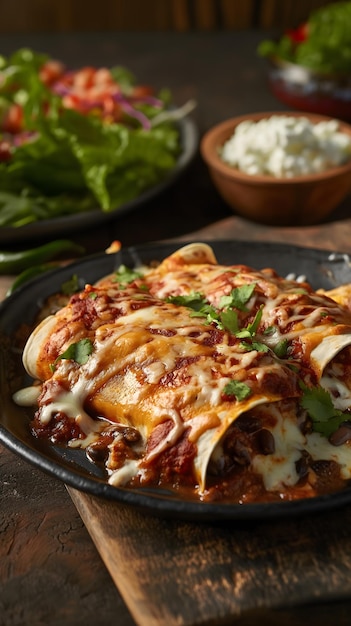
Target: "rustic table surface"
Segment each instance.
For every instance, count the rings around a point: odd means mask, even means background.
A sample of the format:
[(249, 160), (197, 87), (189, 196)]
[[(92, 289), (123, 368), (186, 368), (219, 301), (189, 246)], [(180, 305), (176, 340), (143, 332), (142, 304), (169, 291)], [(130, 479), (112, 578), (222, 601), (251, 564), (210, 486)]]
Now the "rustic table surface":
[[(0, 626), (80, 626), (92, 620), (100, 626), (116, 623), (120, 626), (199, 626), (223, 624), (285, 626), (315, 623), (324, 626), (349, 624), (351, 582), (351, 507), (302, 518), (243, 523), (192, 523), (146, 515), (127, 506), (105, 501), (69, 488), (0, 445)], [(255, 53), (262, 32), (237, 32), (174, 34), (109, 34), (14, 36), (1, 37), (1, 53), (7, 54), (19, 47), (28, 46), (64, 60), (70, 65), (125, 65), (144, 81), (170, 88), (178, 105), (194, 97), (198, 104), (193, 116), (201, 136), (210, 126), (226, 118), (252, 111), (285, 110), (268, 92), (263, 65)], [(351, 253), (351, 198), (347, 198), (327, 223), (307, 228), (274, 228), (248, 222), (232, 213), (214, 189), (199, 154), (176, 184), (140, 208), (107, 224), (74, 232), (74, 238), (85, 246), (88, 253), (104, 250), (112, 240), (119, 239), (124, 246), (176, 238), (180, 240), (229, 238), (247, 241), (278, 241)], [(6, 276), (0, 278), (0, 297), (4, 296), (14, 277)]]

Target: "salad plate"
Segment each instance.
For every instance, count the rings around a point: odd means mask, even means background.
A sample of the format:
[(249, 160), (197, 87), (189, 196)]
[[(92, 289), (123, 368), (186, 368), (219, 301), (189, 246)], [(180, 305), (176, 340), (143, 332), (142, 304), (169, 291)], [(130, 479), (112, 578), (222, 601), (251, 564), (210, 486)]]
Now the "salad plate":
[(198, 144), (196, 126), (189, 116), (196, 104), (192, 99), (177, 107), (169, 90), (164, 88), (157, 92), (152, 85), (140, 84), (128, 68), (119, 66), (70, 68), (60, 61), (26, 48), (15, 51), (9, 58), (0, 57), (0, 93), (3, 109), (0, 124), (0, 242), (9, 243), (31, 238), (72, 231), (110, 220), (135, 209), (150, 200), (174, 182), (190, 163)]
[(120, 216), (134, 211), (150, 201), (175, 183), (178, 178), (187, 170), (196, 154), (198, 146), (198, 129), (192, 118), (185, 117), (176, 123), (179, 133), (181, 151), (175, 166), (162, 181), (144, 191), (138, 196), (114, 209), (105, 212), (101, 209), (87, 211), (60, 217), (33, 222), (23, 226), (14, 227), (8, 226), (0, 227), (0, 243), (5, 245), (29, 240), (33, 238), (37, 238), (60, 234), (69, 233), (95, 225), (114, 220)]
[[(31, 325), (49, 296), (60, 291), (61, 285), (76, 274), (80, 284), (92, 283), (114, 271), (122, 265), (133, 267), (161, 260), (179, 248), (179, 242), (155, 243), (123, 249), (114, 254), (96, 254), (65, 267), (53, 270), (25, 284), (4, 301), (0, 307), (0, 441), (6, 446), (25, 460), (74, 488), (90, 494), (129, 505), (154, 515), (197, 521), (205, 521), (265, 519), (317, 512), (341, 506), (351, 502), (351, 488), (347, 487), (337, 493), (287, 502), (278, 502), (239, 504), (216, 503), (187, 500), (168, 491), (155, 489), (116, 487), (107, 483), (106, 478), (98, 467), (88, 461), (84, 451), (60, 446), (34, 438), (29, 429), (29, 411), (13, 402), (13, 392), (30, 383), (23, 367), (21, 350), (13, 351), (13, 337), (24, 324)], [(331, 289), (344, 283), (351, 283), (351, 269), (348, 255), (284, 244), (262, 243), (228, 240), (209, 241), (219, 263), (243, 264), (257, 268), (272, 267), (282, 276), (305, 277), (314, 289)]]

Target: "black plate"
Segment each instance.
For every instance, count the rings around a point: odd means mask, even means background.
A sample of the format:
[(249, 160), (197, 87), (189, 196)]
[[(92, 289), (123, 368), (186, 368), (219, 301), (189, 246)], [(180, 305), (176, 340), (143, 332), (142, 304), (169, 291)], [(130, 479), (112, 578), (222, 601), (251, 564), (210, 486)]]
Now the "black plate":
[[(12, 400), (12, 391), (27, 383), (20, 356), (13, 355), (6, 342), (23, 322), (31, 323), (45, 298), (58, 290), (63, 282), (71, 278), (73, 273), (78, 275), (83, 288), (85, 283), (94, 281), (113, 271), (121, 264), (131, 266), (162, 259), (181, 246), (178, 242), (165, 243), (158, 243), (129, 248), (112, 255), (101, 254), (92, 256), (70, 266), (53, 271), (25, 285), (2, 303), (0, 309), (0, 439), (5, 445), (28, 461), (74, 488), (99, 496), (128, 504), (160, 516), (203, 521), (253, 519), (262, 519), (310, 513), (346, 504), (351, 502), (351, 488), (331, 495), (292, 502), (264, 503), (240, 505), (202, 503), (182, 500), (168, 492), (146, 489), (135, 489), (117, 488), (109, 485), (96, 468), (87, 460), (84, 452), (80, 450), (70, 450), (38, 441), (30, 435), (28, 428), (28, 416), (25, 410), (15, 405)], [(351, 269), (348, 255), (287, 245), (224, 240), (210, 242), (220, 263), (244, 263), (258, 269), (271, 266), (284, 276), (293, 273), (298, 276), (305, 275), (314, 288), (332, 288), (342, 283), (351, 282)], [(15, 386), (13, 380), (17, 376)]]
[(139, 196), (115, 209), (108, 212), (99, 209), (51, 219), (38, 221), (19, 227), (0, 227), (0, 243), (4, 244), (21, 242), (33, 238), (55, 235), (56, 238), (59, 233), (70, 233), (74, 231), (115, 219), (138, 208), (162, 192), (174, 183), (190, 164), (196, 153), (198, 145), (198, 130), (192, 118), (185, 118), (177, 122), (180, 134), (181, 153), (174, 169), (170, 171), (163, 181), (145, 191)]

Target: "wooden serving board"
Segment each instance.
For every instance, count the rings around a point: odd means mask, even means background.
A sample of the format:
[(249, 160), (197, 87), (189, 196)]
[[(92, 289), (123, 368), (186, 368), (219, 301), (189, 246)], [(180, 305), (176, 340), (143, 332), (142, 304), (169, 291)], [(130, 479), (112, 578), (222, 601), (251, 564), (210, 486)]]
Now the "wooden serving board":
[(100, 499), (68, 488), (71, 497), (119, 591), (137, 624), (141, 626), (202, 626), (232, 624), (243, 626), (266, 625), (292, 626), (309, 624), (349, 626), (351, 603), (351, 506), (332, 512), (289, 520), (241, 523), (193, 523), (152, 517), (125, 505)]

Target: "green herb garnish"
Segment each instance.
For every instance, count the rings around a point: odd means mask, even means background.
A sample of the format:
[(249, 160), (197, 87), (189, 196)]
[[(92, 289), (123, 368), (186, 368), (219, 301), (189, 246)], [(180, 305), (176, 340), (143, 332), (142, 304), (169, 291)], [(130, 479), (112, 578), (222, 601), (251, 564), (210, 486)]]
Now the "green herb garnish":
[(224, 386), (223, 392), (227, 397), (234, 396), (239, 402), (245, 399), (251, 395), (251, 388), (245, 383), (236, 380), (232, 380)]
[(235, 335), (239, 331), (238, 318), (237, 312), (233, 310), (229, 309), (224, 311), (220, 315), (220, 321), (224, 329)]
[(284, 340), (279, 341), (274, 348), (274, 352), (278, 358), (283, 358), (287, 356), (287, 354), (289, 343), (287, 339), (282, 339)]
[(129, 284), (142, 277), (141, 273), (131, 269), (124, 265), (121, 265), (115, 273), (114, 277), (114, 281), (119, 283), (118, 284), (123, 288)]
[(235, 333), (236, 337), (240, 339), (247, 339), (251, 341), (242, 341), (240, 345), (244, 349), (249, 351), (253, 350), (257, 350), (259, 352), (268, 352), (269, 348), (265, 343), (259, 342), (254, 339), (262, 317), (263, 311), (263, 304), (257, 312), (253, 321), (247, 324), (247, 326), (241, 330)]
[(71, 295), (79, 290), (79, 281), (78, 277), (75, 273), (71, 278), (63, 283), (62, 282), (61, 288), (61, 292), (65, 295)]
[(246, 305), (250, 299), (254, 291), (255, 287), (255, 282), (250, 284), (246, 284), (236, 288), (234, 288), (228, 296), (222, 296), (220, 300), (220, 308), (235, 308), (241, 311), (248, 311)]
[(210, 304), (204, 304), (198, 311), (194, 311), (191, 313), (191, 317), (204, 317), (207, 324), (215, 324), (219, 329), (223, 330), (223, 324), (221, 320), (221, 313)]
[(326, 437), (328, 437), (336, 431), (343, 422), (347, 420), (346, 415), (342, 412), (334, 407), (331, 396), (328, 391), (320, 386), (310, 388), (301, 383), (301, 387), (303, 390), (303, 394), (301, 400), (301, 406), (306, 410), (312, 421), (313, 429), (315, 431)]
[(250, 351), (255, 350), (258, 352), (269, 352), (270, 348), (265, 344), (261, 342), (255, 341), (254, 340), (249, 342), (243, 341), (240, 342), (240, 347), (247, 351)]
[(193, 292), (187, 295), (170, 296), (166, 298), (166, 302), (172, 303), (179, 306), (184, 306), (189, 308), (197, 312), (201, 312), (204, 307), (209, 306), (205, 297), (201, 294), (197, 292)]
[(51, 367), (52, 371), (54, 371), (56, 365), (59, 360), (72, 360), (80, 365), (84, 365), (88, 360), (93, 351), (93, 344), (90, 339), (84, 338), (75, 343), (73, 343), (61, 354), (56, 358), (54, 363)]

